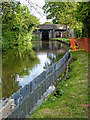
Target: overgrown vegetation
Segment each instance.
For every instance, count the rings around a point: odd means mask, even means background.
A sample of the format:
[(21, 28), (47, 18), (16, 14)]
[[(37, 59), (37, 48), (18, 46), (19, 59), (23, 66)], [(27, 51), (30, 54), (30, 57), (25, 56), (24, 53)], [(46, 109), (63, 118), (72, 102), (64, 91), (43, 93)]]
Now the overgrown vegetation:
[(60, 86), (59, 84), (59, 86), (53, 94), (49, 96), (47, 100), (43, 102), (41, 106), (32, 114), (31, 118), (88, 118), (88, 85), (88, 54), (86, 52), (78, 51), (74, 52), (72, 51), (71, 53), (72, 57), (77, 59), (77, 60), (70, 64), (69, 78), (64, 80)]
[(16, 49), (18, 53), (18, 55), (21, 55), (27, 53), (27, 51), (30, 51), (32, 47), (31, 41), (32, 35), (33, 30), (35, 29), (38, 24), (39, 26), (39, 19), (38, 19), (34, 16), (30, 14), (30, 12), (27, 6), (23, 6), (19, 3), (21, 2), (2, 2), (2, 49), (3, 51), (7, 51), (9, 49)]

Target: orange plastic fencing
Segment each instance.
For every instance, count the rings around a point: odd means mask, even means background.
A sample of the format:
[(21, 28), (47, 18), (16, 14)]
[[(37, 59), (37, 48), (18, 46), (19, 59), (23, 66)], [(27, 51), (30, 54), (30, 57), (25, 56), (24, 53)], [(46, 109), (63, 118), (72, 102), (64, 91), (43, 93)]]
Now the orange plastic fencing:
[(90, 38), (84, 38), (85, 42), (85, 48), (88, 53), (90, 53)]
[(71, 38), (70, 40), (70, 44), (73, 50), (75, 51), (76, 50), (76, 46), (75, 43), (74, 38)]
[(87, 38), (84, 38), (85, 42), (85, 48), (88, 53), (88, 42)]
[(83, 38), (77, 39), (71, 38), (70, 40), (70, 44), (73, 50), (76, 51), (86, 50), (86, 52), (90, 53), (90, 38)]

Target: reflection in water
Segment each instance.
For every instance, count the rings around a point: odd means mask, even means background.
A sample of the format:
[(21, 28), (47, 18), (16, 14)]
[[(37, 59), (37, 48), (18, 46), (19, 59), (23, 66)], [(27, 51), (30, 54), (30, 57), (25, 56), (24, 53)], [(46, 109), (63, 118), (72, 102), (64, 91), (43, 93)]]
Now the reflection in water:
[(23, 78), (23, 80), (20, 80), (19, 76), (18, 78), (20, 87), (21, 86), (23, 86), (28, 83), (32, 80), (44, 70), (43, 67), (45, 64), (46, 63), (48, 62), (50, 65), (50, 61), (48, 57), (47, 58), (47, 53), (38, 53), (37, 56), (40, 62), (39, 64), (35, 64), (32, 69), (33, 70), (28, 71), (31, 73), (29, 75), (25, 75)]
[(19, 75), (20, 80), (19, 78), (20, 82), (22, 80), (24, 76), (28, 76), (30, 74), (30, 70), (32, 70), (32, 69), (35, 64), (39, 64), (39, 59), (35, 55), (33, 52), (33, 57), (27, 56), (24, 57), (26, 58), (20, 57), (16, 57), (14, 53), (14, 51), (10, 51), (12, 52), (8, 52), (5, 56), (5, 54), (3, 54), (2, 59), (2, 95), (5, 99), (6, 98), (10, 96), (20, 88), (20, 84), (18, 80), (17, 79)]
[(33, 50), (36, 52), (29, 53), (33, 55), (32, 56), (18, 57), (17, 57), (13, 54), (13, 50), (12, 52), (8, 52), (7, 54), (3, 54), (2, 61), (2, 95), (4, 98), (4, 99), (9, 97), (21, 87), (28, 83), (32, 80), (38, 75), (45, 69), (49, 66), (53, 64), (53, 63), (57, 61), (65, 54), (68, 49), (67, 47), (60, 43), (55, 41), (45, 41), (47, 42), (41, 41), (34, 42), (36, 41), (32, 42)]

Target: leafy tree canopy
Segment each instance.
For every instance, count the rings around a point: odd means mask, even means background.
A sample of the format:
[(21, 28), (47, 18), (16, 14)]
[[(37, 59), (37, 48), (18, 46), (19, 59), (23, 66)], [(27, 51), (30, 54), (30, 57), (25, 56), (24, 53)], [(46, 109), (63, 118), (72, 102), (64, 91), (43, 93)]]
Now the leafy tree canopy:
[(31, 41), (30, 43), (31, 39), (32, 35), (31, 35), (33, 30), (35, 29), (38, 24), (39, 26), (39, 18), (38, 20), (35, 16), (31, 15), (29, 10), (27, 6), (23, 6), (19, 3), (21, 2), (14, 3), (16, 2), (3, 2), (2, 5), (2, 38), (3, 36), (2, 42), (3, 46), (2, 47), (3, 50), (6, 50), (10, 48), (10, 49), (12, 48), (13, 49), (18, 46), (18, 48), (19, 52), (23, 51), (28, 50), (31, 48)]
[(75, 12), (76, 13), (75, 16), (78, 22), (79, 21), (83, 23), (83, 27), (82, 25), (84, 32), (83, 30), (84, 34), (84, 37), (86, 32), (88, 34), (86, 34), (89, 38), (90, 36), (90, 30), (89, 32), (90, 28), (90, 2), (81, 2), (77, 4), (77, 8)]
[(86, 24), (86, 20), (87, 18), (89, 22), (88, 16), (89, 14), (89, 9), (88, 9), (90, 4), (89, 3), (85, 3), (79, 2), (81, 3), (77, 2), (48, 2), (50, 3), (46, 3), (43, 7), (44, 11), (47, 15), (47, 19), (54, 19), (52, 21), (54, 22), (52, 23), (61, 24), (65, 24), (70, 26), (70, 29), (75, 29), (81, 32), (82, 30), (82, 26), (85, 26)]

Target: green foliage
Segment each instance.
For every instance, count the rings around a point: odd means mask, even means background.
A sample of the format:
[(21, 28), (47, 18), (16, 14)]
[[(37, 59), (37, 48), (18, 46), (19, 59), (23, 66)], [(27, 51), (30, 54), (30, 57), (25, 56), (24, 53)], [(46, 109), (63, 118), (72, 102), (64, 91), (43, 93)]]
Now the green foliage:
[(43, 5), (43, 8), (46, 14), (47, 13), (48, 13), (47, 18), (47, 19), (51, 19), (52, 18), (53, 19), (53, 23), (64, 24), (69, 25), (71, 29), (72, 28), (73, 28), (75, 24), (76, 20), (74, 16), (73, 15), (73, 11), (75, 8), (76, 4), (75, 3), (67, 2), (69, 3), (65, 2), (48, 2), (50, 3), (46, 3), (44, 7)]
[(40, 40), (40, 39), (39, 35), (35, 34), (32, 35), (32, 40)]
[(79, 21), (85, 22), (85, 20), (89, 21), (90, 14), (88, 13), (90, 13), (89, 9), (90, 5), (90, 3), (86, 2), (81, 2), (77, 4), (76, 15), (76, 17), (78, 20)]
[(46, 22), (43, 24), (53, 24), (53, 22)]
[(75, 28), (74, 30), (75, 36), (75, 38), (79, 38), (82, 37), (82, 31), (79, 30)]
[(3, 2), (2, 5), (2, 50), (7, 51), (5, 50), (17, 48), (18, 52), (22, 54), (23, 50), (24, 51), (30, 50), (31, 46), (32, 46), (30, 40), (31, 42), (32, 34), (33, 31), (39, 23), (39, 18), (38, 20), (35, 16), (31, 15), (29, 10), (27, 6), (23, 6), (18, 2), (19, 3), (11, 2)]
[(70, 38), (69, 34), (69, 30), (68, 29), (66, 30), (67, 38)]
[(84, 31), (83, 32), (84, 36), (89, 37), (90, 37), (90, 30), (89, 32), (90, 28), (90, 9), (89, 11), (90, 6), (90, 2), (80, 2), (79, 4), (78, 2), (77, 8), (75, 12), (77, 14), (75, 14), (77, 21), (79, 21), (83, 23), (83, 27)]
[(53, 38), (50, 40), (59, 40), (64, 41), (70, 43), (70, 38)]
[[(83, 2), (79, 2), (81, 3), (75, 2), (50, 2), (46, 3), (43, 7), (45, 13), (48, 14), (47, 17), (47, 19), (53, 19), (53, 23), (58, 24), (65, 24), (69, 26), (71, 30), (72, 29), (75, 29), (76, 35), (76, 37), (81, 36), (81, 33), (85, 33), (84, 38), (85, 36), (89, 36), (90, 31), (89, 33), (90, 26), (89, 21), (90, 23), (89, 14), (89, 9), (90, 3), (86, 2), (87, 3)], [(84, 32), (81, 30), (84, 29)], [(77, 29), (77, 33), (76, 31)], [(78, 36), (77, 34), (78, 32)]]

